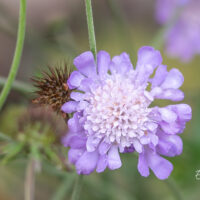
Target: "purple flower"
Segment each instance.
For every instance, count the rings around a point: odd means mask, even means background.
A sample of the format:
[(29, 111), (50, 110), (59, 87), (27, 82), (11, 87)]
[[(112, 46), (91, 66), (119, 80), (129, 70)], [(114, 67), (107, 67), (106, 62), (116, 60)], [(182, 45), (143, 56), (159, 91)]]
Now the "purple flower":
[[(172, 164), (167, 160), (161, 157), (161, 155), (172, 157), (181, 154), (182, 150), (182, 141), (178, 134), (182, 133), (185, 127), (185, 123), (191, 119), (191, 107), (185, 104), (170, 105), (166, 107), (150, 107), (154, 99), (166, 99), (174, 101), (178, 101), (183, 100), (185, 94), (178, 88), (182, 85), (184, 78), (178, 69), (172, 69), (168, 72), (166, 66), (161, 65), (162, 59), (160, 52), (151, 47), (142, 47), (138, 53), (138, 60), (135, 70), (133, 67), (129, 58), (128, 54), (124, 53), (111, 59), (108, 53), (104, 51), (99, 51), (97, 57), (97, 62), (96, 64), (93, 55), (90, 51), (83, 53), (74, 59), (74, 64), (78, 70), (73, 72), (68, 80), (69, 88), (77, 90), (71, 93), (71, 97), (72, 101), (66, 103), (62, 106), (62, 110), (67, 113), (74, 113), (72, 118), (68, 122), (69, 131), (63, 139), (63, 143), (66, 147), (70, 147), (68, 155), (69, 161), (75, 165), (76, 169), (79, 174), (89, 174), (95, 170), (102, 173), (107, 167), (112, 170), (120, 168), (122, 164), (119, 153), (127, 153), (134, 152), (139, 154), (138, 170), (142, 176), (148, 176), (150, 168), (159, 179), (166, 179), (170, 174), (173, 168)], [(155, 76), (151, 77), (156, 68)], [(150, 88), (149, 92), (146, 87)]]
[(200, 54), (200, 14), (199, 10), (200, 6), (200, 0), (157, 0), (156, 9), (156, 17), (157, 21), (161, 24), (165, 24), (169, 22), (173, 17), (177, 11), (182, 6), (182, 11), (178, 19), (175, 24), (166, 34), (166, 50), (169, 56), (173, 57), (177, 57), (186, 62), (193, 58), (194, 54)]

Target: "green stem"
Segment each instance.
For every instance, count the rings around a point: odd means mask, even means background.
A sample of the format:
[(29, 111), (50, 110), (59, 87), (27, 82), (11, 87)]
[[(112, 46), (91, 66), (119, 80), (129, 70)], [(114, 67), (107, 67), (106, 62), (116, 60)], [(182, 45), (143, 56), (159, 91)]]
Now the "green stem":
[(27, 166), (25, 180), (24, 191), (25, 189), (24, 194), (25, 195), (24, 198), (26, 200), (34, 200), (34, 196), (35, 184), (35, 172), (36, 164), (34, 160), (35, 159), (30, 158), (30, 159)]
[(171, 18), (166, 25), (165, 25), (158, 31), (153, 40), (151, 45), (155, 47), (156, 49), (160, 49), (162, 46), (164, 42), (165, 37), (167, 32), (174, 26), (182, 12), (184, 8), (184, 6), (180, 6), (180, 7), (176, 9), (175, 13), (173, 14)]
[(79, 200), (81, 189), (83, 177), (83, 175), (78, 175), (74, 188), (72, 195), (72, 196), (71, 200)]
[[(12, 89), (13, 89), (22, 93), (29, 93), (33, 91), (33, 87), (30, 85), (21, 81), (14, 80), (16, 81), (13, 82)], [(3, 87), (5, 84), (7, 79), (2, 77), (0, 77), (0, 87)]]
[(62, 200), (67, 199), (69, 198), (65, 196), (69, 193), (70, 189), (71, 191), (72, 184), (71, 184), (74, 180), (74, 174), (69, 174), (71, 175), (66, 175), (65, 174), (64, 179), (60, 186), (58, 187), (56, 192), (51, 199), (52, 200)]
[(18, 29), (18, 33), (16, 46), (14, 55), (10, 71), (5, 85), (4, 86), (0, 96), (0, 111), (11, 89), (12, 84), (15, 79), (19, 66), (21, 58), (24, 41), (25, 35), (26, 17), (26, 0), (21, 0), (20, 3), (19, 23)]
[(87, 19), (88, 31), (89, 39), (90, 49), (94, 56), (95, 60), (96, 60), (97, 51), (96, 46), (95, 32), (94, 27), (93, 19), (92, 8), (91, 0), (85, 0), (86, 12)]
[(166, 183), (168, 187), (171, 191), (173, 195), (176, 200), (183, 200), (183, 197), (181, 193), (174, 180), (170, 179), (168, 179), (164, 182)]

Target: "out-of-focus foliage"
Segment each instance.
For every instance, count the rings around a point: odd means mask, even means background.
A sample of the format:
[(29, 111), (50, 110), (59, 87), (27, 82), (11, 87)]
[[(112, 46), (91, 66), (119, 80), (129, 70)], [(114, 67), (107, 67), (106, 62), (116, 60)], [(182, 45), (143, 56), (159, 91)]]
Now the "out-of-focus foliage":
[[(193, 118), (182, 135), (184, 145), (184, 149), (182, 155), (174, 158), (170, 158), (174, 166), (174, 170), (168, 182), (158, 180), (152, 175), (148, 178), (141, 177), (137, 171), (137, 158), (132, 154), (122, 155), (123, 166), (119, 170), (113, 171), (106, 170), (103, 174), (94, 173), (89, 176), (84, 176), (81, 198), (83, 200), (88, 200), (92, 199), (99, 200), (116, 200), (120, 199), (127, 200), (171, 200), (175, 199), (177, 189), (185, 199), (196, 200), (200, 199), (200, 181), (196, 180), (196, 170), (200, 169), (200, 83), (199, 79), (200, 69), (200, 57), (196, 56), (192, 62), (186, 64), (182, 63), (178, 60), (171, 59), (165, 56), (163, 51), (164, 63), (171, 67), (179, 68), (185, 77), (185, 81), (182, 88), (185, 93), (185, 102), (191, 105), (193, 110)], [(85, 10), (83, 1), (79, 0), (75, 1), (69, 0), (58, 0), (56, 6), (53, 0), (49, 1), (29, 1), (28, 8), (28, 16), (27, 33), (22, 61), (17, 79), (26, 81), (31, 84), (30, 78), (35, 74), (39, 74), (42, 68), (44, 69), (48, 64), (54, 65), (74, 57), (81, 52), (89, 49), (87, 35), (87, 28), (85, 18)], [(136, 63), (136, 52), (139, 47), (150, 44), (152, 39), (159, 28), (154, 19), (154, 0), (148, 1), (143, 0), (131, 1), (113, 1), (118, 6), (113, 8), (106, 0), (100, 1), (93, 1), (94, 7), (94, 16), (96, 32), (97, 50), (104, 49), (114, 55), (125, 51), (129, 53), (133, 62)], [(47, 159), (42, 160), (42, 166), (41, 173), (36, 174), (36, 199), (70, 199), (70, 197), (75, 177), (73, 172), (63, 172)], [(7, 75), (14, 49), (16, 34), (16, 17), (18, 9), (13, 1), (0, 0), (0, 7), (0, 75), (5, 77)], [(27, 163), (27, 157), (20, 153), (18, 157), (5, 165), (0, 164), (0, 199), (5, 200), (19, 200), (23, 199), (24, 173)], [(0, 132), (7, 133), (11, 138), (16, 138), (18, 133), (18, 120), (20, 115), (27, 109), (32, 91), (25, 97), (16, 92), (11, 93), (4, 109), (0, 116)], [(64, 149), (65, 157), (68, 153)], [(44, 18), (43, 13), (46, 13)], [(0, 144), (3, 143), (1, 139)]]

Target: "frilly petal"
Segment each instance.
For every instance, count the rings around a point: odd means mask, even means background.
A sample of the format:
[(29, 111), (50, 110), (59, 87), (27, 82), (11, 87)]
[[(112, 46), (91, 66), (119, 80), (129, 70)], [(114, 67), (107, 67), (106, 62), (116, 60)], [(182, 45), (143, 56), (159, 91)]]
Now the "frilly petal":
[(115, 72), (122, 74), (124, 74), (134, 69), (133, 68), (133, 67), (130, 59), (128, 54), (124, 52), (125, 53), (123, 53), (118, 56), (114, 56), (111, 63), (110, 68), (110, 69), (112, 73), (117, 73)]
[(145, 46), (141, 48), (140, 48), (138, 52), (138, 61), (136, 66), (137, 76), (136, 78), (139, 84), (141, 84), (145, 83), (149, 80), (149, 76), (153, 73), (154, 69), (160, 65), (161, 65), (162, 61), (162, 58), (160, 52), (156, 50), (153, 47)]
[(95, 137), (91, 135), (92, 136), (88, 136), (88, 138), (86, 144), (87, 151), (90, 152), (95, 151), (101, 139), (99, 138), (95, 138)]
[(77, 160), (81, 157), (84, 151), (84, 149), (75, 149), (71, 148), (68, 152), (68, 159), (71, 164), (75, 164)]
[(167, 179), (171, 173), (173, 169), (173, 165), (167, 160), (163, 158), (156, 153), (150, 150), (147, 153), (148, 166), (149, 166), (156, 176), (158, 178), (162, 180), (165, 179)]
[(162, 61), (162, 57), (159, 51), (154, 49), (154, 48), (149, 46), (145, 46), (141, 48), (140, 48), (138, 52), (138, 60), (136, 68), (136, 70), (138, 70), (144, 65), (150, 65), (154, 68), (153, 69), (158, 66), (161, 65)]
[(103, 172), (106, 168), (108, 163), (107, 155), (104, 155), (100, 156), (100, 157), (98, 161), (96, 171), (99, 173)]
[(184, 94), (181, 90), (177, 89), (164, 89), (163, 91), (163, 89), (159, 87), (156, 87), (151, 90), (151, 94), (154, 98), (161, 99), (167, 99), (173, 101), (180, 101), (184, 99)]
[(159, 108), (159, 111), (161, 115), (161, 119), (166, 122), (171, 123), (176, 121), (177, 117), (176, 113), (171, 110), (164, 107), (165, 108)]
[(111, 61), (110, 56), (106, 51), (99, 51), (97, 55), (97, 63), (98, 73), (100, 77), (104, 77), (107, 74), (109, 67)]
[(138, 166), (137, 167), (139, 172), (142, 176), (147, 177), (149, 176), (149, 169), (147, 161), (147, 159), (144, 152), (140, 154), (139, 155), (138, 162)]
[(100, 143), (99, 147), (99, 151), (100, 155), (105, 155), (107, 153), (111, 146), (111, 144), (109, 144), (103, 141), (103, 142)]
[(70, 94), (71, 99), (75, 100), (76, 101), (80, 101), (84, 99), (85, 95), (84, 93), (76, 92), (71, 92), (71, 96)]
[(172, 157), (179, 155), (182, 153), (183, 145), (183, 143), (180, 137), (176, 135), (168, 135), (163, 133), (163, 134), (159, 136), (159, 142), (157, 146), (156, 147), (156, 151), (160, 154), (165, 156)]
[(66, 113), (71, 113), (76, 111), (77, 109), (78, 102), (74, 101), (71, 101), (67, 102), (64, 104), (63, 105), (61, 108), (62, 111)]
[(86, 52), (85, 52), (81, 54), (74, 59), (74, 64), (81, 73), (86, 76), (90, 78), (92, 78), (96, 77), (97, 73), (96, 72), (97, 68), (96, 70), (96, 65), (93, 54), (91, 53), (93, 52), (88, 51)]
[(164, 81), (161, 85), (160, 87), (164, 89), (177, 89), (183, 84), (184, 80), (184, 78), (181, 72), (177, 69), (171, 69), (167, 75)]
[(81, 81), (85, 78), (81, 73), (77, 71), (73, 71), (70, 75), (69, 80), (68, 78), (67, 83), (70, 89), (74, 89), (79, 87), (81, 83)]
[(153, 88), (157, 86), (161, 85), (161, 84), (164, 80), (165, 79), (167, 74), (168, 74), (167, 70), (167, 66), (163, 65), (160, 65), (157, 69), (155, 75), (151, 81), (152, 85), (152, 89)]
[(85, 151), (81, 157), (77, 160), (76, 165), (75, 163), (76, 169), (78, 174), (83, 174), (87, 175), (93, 172), (95, 169), (96, 168), (99, 156), (97, 152), (98, 151), (89, 152)]
[(122, 164), (121, 161), (118, 150), (118, 147), (116, 146), (112, 146), (109, 151), (108, 154), (108, 165), (109, 169), (114, 170), (120, 168)]
[(75, 133), (78, 132), (83, 129), (79, 122), (79, 114), (78, 113), (74, 113), (73, 117), (68, 120), (68, 126), (69, 130)]
[(181, 121), (187, 122), (187, 121), (191, 120), (192, 116), (192, 111), (191, 107), (187, 104), (179, 104), (175, 105), (170, 105), (167, 107), (171, 109), (178, 114), (178, 119)]

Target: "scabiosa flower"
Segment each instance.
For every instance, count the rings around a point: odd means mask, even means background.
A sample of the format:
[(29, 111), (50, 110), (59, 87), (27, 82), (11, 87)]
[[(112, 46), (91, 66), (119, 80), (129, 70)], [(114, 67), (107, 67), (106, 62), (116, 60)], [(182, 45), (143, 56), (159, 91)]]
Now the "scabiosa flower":
[[(79, 174), (89, 174), (95, 170), (102, 173), (107, 167), (112, 170), (119, 168), (122, 166), (119, 153), (134, 152), (139, 154), (138, 169), (141, 175), (145, 177), (149, 175), (150, 168), (159, 179), (164, 179), (168, 177), (173, 168), (172, 164), (160, 155), (172, 157), (181, 154), (182, 150), (182, 140), (177, 134), (182, 133), (185, 127), (185, 123), (191, 119), (191, 109), (189, 105), (184, 104), (170, 105), (166, 107), (152, 107), (151, 105), (154, 99), (168, 99), (174, 101), (178, 101), (183, 100), (184, 94), (179, 88), (182, 84), (184, 79), (181, 73), (176, 69), (172, 69), (168, 72), (166, 66), (162, 65), (162, 59), (160, 52), (151, 47), (142, 47), (138, 53), (138, 60), (135, 70), (133, 67), (129, 58), (128, 54), (124, 53), (111, 59), (108, 53), (104, 51), (98, 51), (96, 64), (93, 55), (90, 51), (83, 53), (74, 59), (74, 64), (78, 70), (71, 73), (67, 83), (70, 89), (76, 89), (71, 94), (72, 101), (67, 102), (62, 106), (62, 110), (67, 113), (74, 113), (72, 118), (68, 122), (69, 131), (63, 139), (63, 143), (66, 147), (70, 147), (68, 154), (69, 161), (75, 165), (76, 169)], [(156, 68), (155, 76), (150, 77)], [(150, 87), (150, 90), (146, 89)]]
[(159, 23), (162, 24), (168, 23), (174, 16), (178, 9), (182, 9), (182, 10), (178, 19), (172, 28), (167, 32), (165, 36), (166, 42), (166, 50), (170, 57), (177, 57), (184, 61), (189, 61), (196, 54), (200, 54), (200, 37), (199, 39), (200, 31), (200, 14), (199, 10), (200, 6), (200, 0), (157, 0), (156, 9), (156, 18)]

